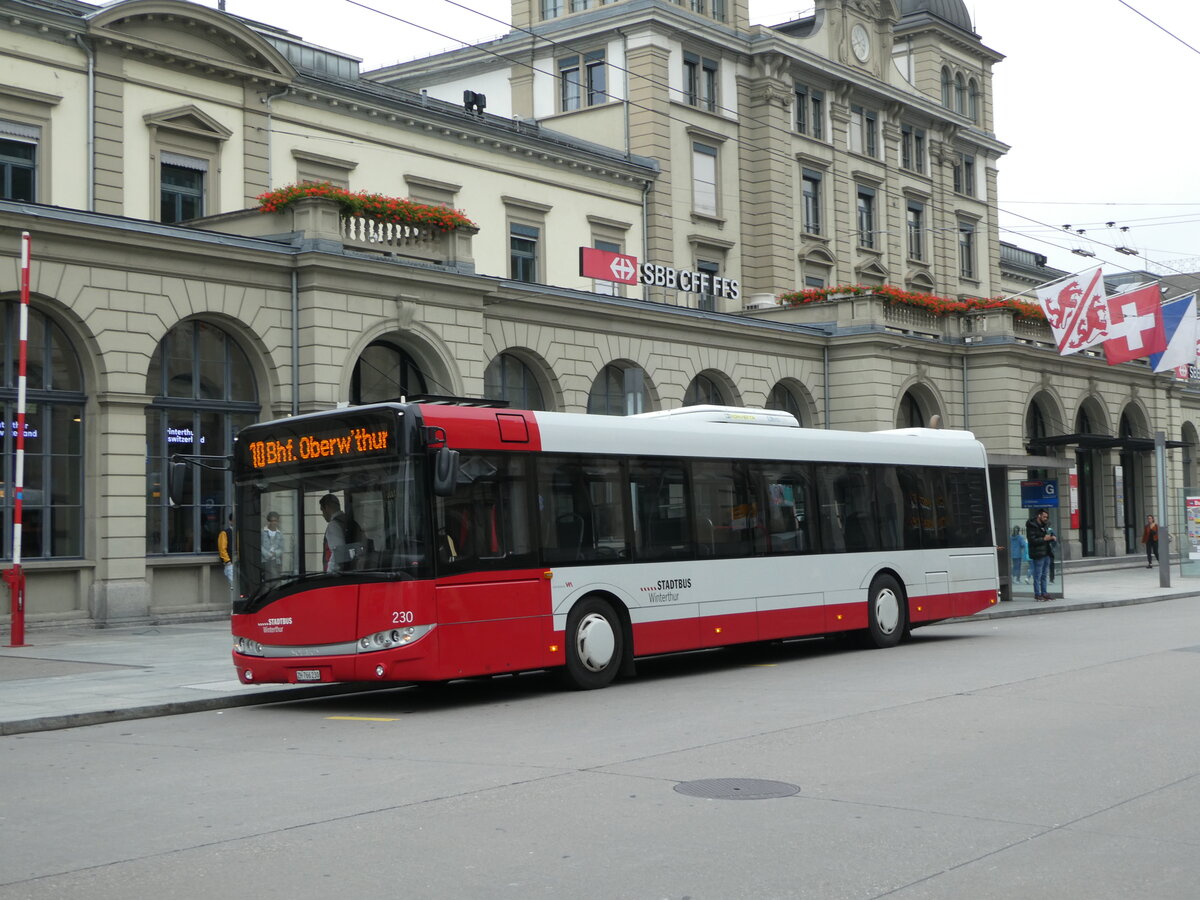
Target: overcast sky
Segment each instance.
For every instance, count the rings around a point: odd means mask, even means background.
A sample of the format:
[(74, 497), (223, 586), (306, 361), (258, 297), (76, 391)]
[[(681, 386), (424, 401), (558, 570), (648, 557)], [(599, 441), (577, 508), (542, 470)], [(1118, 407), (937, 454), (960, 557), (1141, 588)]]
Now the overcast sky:
[[(1007, 57), (995, 69), (994, 91), (996, 136), (1013, 148), (1000, 162), (1001, 238), (1047, 255), (1051, 264), (1074, 272), (1101, 261), (1107, 270), (1160, 267), (1158, 274), (1200, 270), (1200, 178), (1196, 173), (1200, 126), (1193, 98), (1200, 72), (1200, 39), (1200, 2), (1181, 0), (967, 0), (978, 33), (986, 45)], [(508, 31), (509, 0), (226, 0), (227, 11), (286, 28), (308, 41), (363, 57), (365, 70), (494, 38)], [(750, 0), (751, 22), (774, 25), (810, 12), (812, 0)], [(1082, 247), (1097, 253), (1095, 261), (1071, 253)], [(1114, 252), (1116, 245), (1137, 250), (1144, 258)]]

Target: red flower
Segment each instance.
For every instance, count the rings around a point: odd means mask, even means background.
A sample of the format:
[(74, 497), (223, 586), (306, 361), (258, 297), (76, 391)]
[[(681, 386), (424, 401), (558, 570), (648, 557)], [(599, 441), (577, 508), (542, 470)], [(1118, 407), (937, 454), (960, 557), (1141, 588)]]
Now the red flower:
[(337, 202), (343, 217), (362, 216), (399, 225), (424, 225), (444, 231), (450, 231), (460, 227), (475, 227), (475, 223), (460, 211), (441, 206), (432, 206), (401, 198), (393, 198), (361, 191), (353, 193), (325, 182), (290, 185), (260, 194), (257, 198), (262, 212), (281, 212), (297, 200), (309, 197), (326, 197)]
[(857, 285), (841, 285), (825, 288), (809, 288), (780, 294), (777, 300), (782, 306), (789, 307), (829, 301), (831, 297), (849, 294), (857, 296), (873, 294), (883, 297), (890, 305), (905, 305), (927, 310), (937, 316), (942, 316), (979, 309), (993, 309), (1004, 308), (1014, 310), (1019, 318), (1034, 320), (1044, 320), (1046, 316), (1039, 305), (1014, 298), (971, 298), (961, 300), (905, 290), (891, 285), (874, 287)]

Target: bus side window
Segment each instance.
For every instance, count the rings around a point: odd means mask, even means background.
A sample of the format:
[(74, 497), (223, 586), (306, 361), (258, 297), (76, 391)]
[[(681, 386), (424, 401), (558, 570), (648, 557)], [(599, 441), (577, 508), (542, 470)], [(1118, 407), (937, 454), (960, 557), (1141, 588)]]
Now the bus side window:
[(543, 562), (548, 565), (584, 561), (604, 561), (624, 558), (627, 554), (619, 464), (614, 460), (546, 455), (538, 459), (538, 508), (541, 525), (540, 532)]
[(539, 516), (541, 524), (540, 534), (543, 563), (548, 565), (573, 561), (582, 557), (586, 508), (581, 502), (581, 480), (583, 468), (578, 462), (550, 457), (546, 457), (539, 461), (538, 496)]
[(946, 498), (947, 542), (950, 547), (974, 547), (991, 545), (991, 527), (988, 510), (986, 481), (981, 471), (963, 468), (948, 468), (943, 471)]
[(876, 477), (875, 486), (879, 528), (880, 548), (886, 550), (897, 550), (904, 549), (904, 534), (905, 516), (903, 494), (896, 466), (884, 465), (876, 467)]
[(764, 545), (760, 550), (773, 554), (813, 553), (816, 545), (813, 532), (814, 518), (810, 513), (812, 507), (811, 470), (806, 464), (767, 464), (754, 464), (755, 479), (760, 483), (759, 491), (765, 498), (764, 524), (766, 533)]
[(650, 459), (630, 461), (630, 492), (635, 524), (634, 545), (635, 558), (641, 560), (663, 560), (692, 558), (693, 546), (688, 526), (688, 485), (686, 471), (681, 463)]
[(528, 458), (525, 454), (475, 454), (461, 461), (459, 486), (452, 497), (437, 499), (438, 561), (457, 570), (518, 567), (532, 563), (532, 538), (529, 521), (527, 480)]
[(732, 558), (752, 555), (755, 551), (755, 532), (758, 519), (757, 499), (752, 492), (745, 466), (731, 461), (697, 461), (692, 464), (693, 491), (696, 507), (696, 546), (701, 558)]
[(818, 467), (818, 495), (820, 500), (823, 547), (828, 552), (860, 552), (875, 549), (878, 545), (878, 534), (876, 526), (872, 481), (869, 468), (863, 465), (823, 464)]
[(946, 547), (945, 515), (942, 478), (940, 469), (924, 466), (898, 466), (897, 472), (905, 498), (905, 549), (933, 549)]

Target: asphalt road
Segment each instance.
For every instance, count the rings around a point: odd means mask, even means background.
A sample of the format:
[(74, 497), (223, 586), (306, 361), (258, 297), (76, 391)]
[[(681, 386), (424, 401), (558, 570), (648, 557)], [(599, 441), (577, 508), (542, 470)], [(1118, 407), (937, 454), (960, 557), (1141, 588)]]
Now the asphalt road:
[(1200, 601), (1185, 599), (1060, 615), (972, 621), (932, 627), (893, 651), (864, 651), (814, 641), (756, 653), (726, 651), (644, 662), (637, 680), (594, 693), (565, 692), (543, 674), (0, 737), (0, 898), (345, 897), (466, 898), (1055, 898), (1194, 898), (1200, 874)]

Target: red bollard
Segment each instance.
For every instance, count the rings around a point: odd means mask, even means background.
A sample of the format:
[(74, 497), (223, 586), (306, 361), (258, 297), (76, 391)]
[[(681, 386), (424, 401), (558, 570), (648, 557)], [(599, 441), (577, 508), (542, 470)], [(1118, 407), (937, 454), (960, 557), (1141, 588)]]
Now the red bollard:
[(12, 614), (9, 647), (22, 647), (27, 646), (24, 641), (25, 607), (25, 577), (22, 569), (18, 564), (8, 569), (3, 571), (2, 575), (10, 590)]

